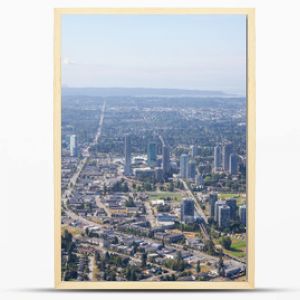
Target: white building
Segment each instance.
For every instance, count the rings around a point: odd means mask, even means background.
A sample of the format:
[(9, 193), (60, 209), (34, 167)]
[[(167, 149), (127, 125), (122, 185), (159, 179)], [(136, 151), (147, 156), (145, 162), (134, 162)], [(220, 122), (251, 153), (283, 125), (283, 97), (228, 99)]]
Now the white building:
[(218, 218), (219, 214), (219, 207), (227, 204), (226, 203), (226, 202), (222, 200), (219, 200), (215, 202), (214, 207), (214, 218), (215, 222), (218, 222), (219, 216)]
[(246, 205), (243, 205), (239, 207), (239, 217), (241, 222), (245, 227), (247, 223), (247, 210)]
[(78, 155), (77, 142), (77, 136), (74, 134), (70, 136), (70, 156), (74, 157)]
[(222, 161), (223, 166), (223, 170), (226, 172), (230, 171), (229, 170), (229, 166), (230, 156), (233, 152), (233, 147), (232, 143), (228, 143), (223, 146), (222, 153), (222, 157), (223, 163)]

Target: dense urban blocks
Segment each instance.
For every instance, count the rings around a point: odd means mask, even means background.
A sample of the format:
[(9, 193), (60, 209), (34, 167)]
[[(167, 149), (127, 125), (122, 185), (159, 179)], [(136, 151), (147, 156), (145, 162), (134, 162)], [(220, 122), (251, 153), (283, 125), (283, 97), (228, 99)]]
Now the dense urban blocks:
[(246, 262), (247, 207), (246, 200), (246, 109), (244, 98), (194, 97), (179, 95), (175, 97), (148, 96), (84, 96), (75, 94), (62, 97), (62, 222), (61, 256), (62, 281), (223, 281), (246, 280), (247, 267)]

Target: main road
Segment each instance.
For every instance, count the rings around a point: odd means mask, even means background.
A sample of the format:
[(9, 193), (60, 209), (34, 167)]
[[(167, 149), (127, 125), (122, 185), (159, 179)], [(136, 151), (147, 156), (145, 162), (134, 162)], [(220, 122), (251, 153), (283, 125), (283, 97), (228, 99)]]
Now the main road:
[(98, 126), (93, 142), (88, 145), (83, 151), (83, 157), (79, 162), (76, 170), (72, 177), (71, 177), (67, 188), (63, 194), (62, 197), (62, 203), (66, 204), (68, 198), (72, 193), (79, 177), (87, 162), (91, 155), (90, 151), (91, 147), (96, 146), (98, 143), (99, 139), (101, 136), (104, 119), (105, 112), (106, 106), (106, 102), (104, 102), (100, 112), (99, 122)]
[(194, 200), (195, 208), (198, 215), (201, 216), (205, 223), (205, 224), (201, 223), (200, 226), (201, 230), (203, 234), (206, 239), (209, 239), (209, 235), (206, 228), (206, 224), (209, 224), (207, 218), (204, 213), (196, 198), (190, 189), (185, 180), (181, 179), (182, 184), (183, 182), (184, 187), (188, 194), (190, 198)]

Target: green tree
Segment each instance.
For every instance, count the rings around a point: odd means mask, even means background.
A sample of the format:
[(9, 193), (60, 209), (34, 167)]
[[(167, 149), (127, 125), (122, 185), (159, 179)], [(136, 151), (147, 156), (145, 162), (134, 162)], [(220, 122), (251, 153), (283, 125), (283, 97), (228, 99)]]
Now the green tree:
[(110, 259), (110, 255), (108, 251), (105, 253), (105, 262), (108, 263)]
[(204, 249), (209, 255), (213, 255), (215, 253), (214, 244), (211, 238), (208, 240), (204, 241)]
[(136, 281), (137, 279), (136, 271), (134, 270), (132, 270), (131, 275), (130, 281), (131, 280), (132, 281)]
[(86, 235), (89, 236), (89, 228), (87, 227), (86, 226), (85, 231)]
[(125, 192), (125, 193), (129, 191), (129, 190), (127, 182), (126, 181), (123, 185), (123, 192)]
[(198, 273), (202, 272), (201, 271), (200, 261), (197, 261), (196, 268), (196, 272)]
[(154, 236), (154, 231), (151, 230), (148, 234), (149, 239), (150, 238), (153, 238)]
[(107, 280), (112, 281), (116, 281), (116, 273), (113, 271), (111, 271), (108, 275)]
[(147, 191), (151, 191), (152, 189), (152, 184), (148, 182), (144, 183), (143, 182), (144, 189)]
[(173, 266), (173, 270), (174, 269), (178, 271), (182, 271), (180, 272), (184, 271), (185, 267), (185, 263), (183, 259), (181, 251), (178, 251), (176, 256), (175, 263)]
[(174, 185), (173, 181), (171, 181), (168, 188), (169, 191), (172, 192), (174, 191)]
[(104, 271), (103, 276), (103, 280), (107, 280), (107, 273), (108, 272)]
[(130, 195), (127, 201), (126, 199), (125, 206), (128, 207), (135, 207), (135, 204), (133, 199)]
[(147, 263), (147, 255), (148, 254), (144, 253), (142, 255), (142, 267), (146, 267)]
[(133, 255), (137, 252), (138, 244), (135, 242), (134, 241), (132, 245), (133, 247), (133, 252), (132, 250), (133, 254)]
[(231, 238), (228, 236), (223, 236), (220, 240), (221, 245), (225, 248), (225, 249), (230, 250), (232, 242)]
[(126, 275), (125, 275), (127, 280), (130, 281), (136, 281), (137, 279), (136, 271), (134, 267), (128, 266), (126, 270)]
[(117, 236), (114, 236), (113, 241), (112, 239), (112, 244), (118, 244), (119, 242)]
[(218, 272), (220, 276), (224, 276), (225, 270), (225, 268), (223, 258), (223, 253), (224, 252), (220, 251), (218, 265)]
[(66, 252), (70, 252), (72, 249), (74, 245), (72, 241), (73, 239), (73, 237), (71, 233), (66, 230), (65, 230), (62, 237), (62, 247)]
[(105, 261), (101, 261), (100, 264), (100, 270), (104, 272), (106, 271), (106, 265)]
[(95, 259), (97, 264), (100, 263), (101, 259), (101, 257), (99, 251), (96, 251), (95, 254)]

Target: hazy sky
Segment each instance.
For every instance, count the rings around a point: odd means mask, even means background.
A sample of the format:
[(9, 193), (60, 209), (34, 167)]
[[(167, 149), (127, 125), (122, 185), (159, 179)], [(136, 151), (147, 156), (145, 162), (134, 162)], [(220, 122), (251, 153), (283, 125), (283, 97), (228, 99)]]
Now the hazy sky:
[(146, 87), (169, 88), (181, 88), (207, 90), (219, 90), (242, 93), (246, 91), (246, 17), (235, 15), (64, 15), (62, 22), (62, 79), (63, 85), (75, 87)]

